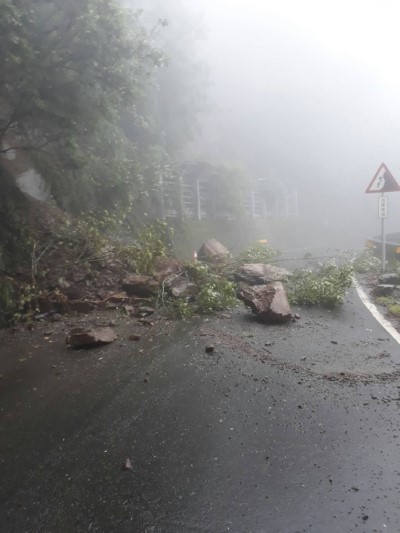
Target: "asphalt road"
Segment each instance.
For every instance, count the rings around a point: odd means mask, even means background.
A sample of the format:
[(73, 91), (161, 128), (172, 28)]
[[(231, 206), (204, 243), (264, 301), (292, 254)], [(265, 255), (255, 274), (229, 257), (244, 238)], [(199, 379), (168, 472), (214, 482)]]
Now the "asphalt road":
[[(72, 323), (42, 324), (33, 332), (2, 333), (0, 353), (0, 528), (2, 532), (258, 532), (400, 532), (400, 348), (363, 307), (353, 290), (342, 310), (331, 312), (318, 309), (301, 311), (301, 319), (284, 326), (267, 326), (256, 323), (242, 306), (228, 316), (184, 323), (161, 321), (147, 331), (138, 343), (126, 339), (139, 328), (122, 317), (113, 318), (120, 339), (110, 346), (88, 351), (70, 351), (64, 346), (65, 332)], [(87, 318), (96, 323), (109, 320), (103, 315)], [(207, 343), (214, 343), (214, 353), (205, 353)], [(133, 469), (121, 468), (129, 457)]]

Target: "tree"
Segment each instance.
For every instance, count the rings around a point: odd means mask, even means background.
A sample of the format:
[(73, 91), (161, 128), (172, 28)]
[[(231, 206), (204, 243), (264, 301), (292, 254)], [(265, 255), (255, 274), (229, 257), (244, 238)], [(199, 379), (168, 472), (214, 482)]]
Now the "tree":
[(190, 3), (180, 0), (124, 0), (125, 4), (136, 8), (141, 8), (143, 12), (142, 18), (150, 30), (159, 24), (163, 25), (162, 31), (155, 32), (154, 36), (156, 45), (162, 50), (165, 57), (165, 62), (162, 68), (155, 72), (155, 83), (149, 92), (148, 97), (143, 103), (145, 107), (143, 111), (149, 119), (148, 135), (151, 142), (162, 147), (170, 157), (182, 157), (189, 142), (195, 138), (199, 128), (198, 117), (206, 109), (208, 80), (206, 65), (198, 58), (198, 43), (202, 36), (202, 24), (196, 11)]
[(50, 185), (57, 200), (76, 211), (85, 206), (113, 206), (117, 200), (121, 202), (127, 201), (135, 186), (137, 192), (143, 189), (140, 157), (135, 143), (128, 139), (121, 125), (121, 117), (127, 109), (130, 113), (130, 120), (140, 125), (145, 118), (138, 113), (149, 86), (153, 71), (163, 63), (163, 55), (151, 44), (148, 32), (142, 27), (139, 14), (126, 10), (115, 0), (4, 0), (0, 0), (0, 69), (2, 73), (0, 84), (0, 155), (12, 149), (28, 151)]

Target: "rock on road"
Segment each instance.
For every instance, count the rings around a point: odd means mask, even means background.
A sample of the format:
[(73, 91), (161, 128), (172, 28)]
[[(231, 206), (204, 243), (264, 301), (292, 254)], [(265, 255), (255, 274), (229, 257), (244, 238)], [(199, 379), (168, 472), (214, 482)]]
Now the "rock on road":
[[(222, 317), (183, 323), (160, 322), (146, 337), (135, 343), (126, 340), (133, 331), (126, 319), (117, 323), (118, 342), (88, 351), (69, 351), (64, 344), (63, 324), (58, 324), (50, 337), (43, 324), (34, 332), (17, 335), (3, 334), (0, 352), (0, 530), (6, 532), (102, 531), (107, 532), (345, 532), (396, 532), (400, 530), (400, 378), (400, 347), (367, 312), (352, 289), (343, 309), (333, 312), (318, 309), (300, 310), (301, 319), (285, 325), (267, 326), (255, 322), (250, 313), (242, 307)], [(205, 346), (213, 343), (214, 351), (206, 353)]]

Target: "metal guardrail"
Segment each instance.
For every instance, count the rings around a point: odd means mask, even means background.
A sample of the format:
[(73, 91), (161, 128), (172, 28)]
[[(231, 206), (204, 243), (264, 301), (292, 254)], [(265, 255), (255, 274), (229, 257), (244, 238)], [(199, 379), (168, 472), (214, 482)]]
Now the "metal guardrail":
[[(159, 190), (161, 213), (162, 217), (177, 218), (182, 217), (200, 220), (207, 219), (230, 218), (228, 213), (218, 212), (218, 199), (215, 195), (212, 179), (190, 179), (183, 176), (161, 178)], [(272, 218), (295, 218), (299, 216), (297, 189), (288, 191), (286, 184), (279, 182), (279, 188), (274, 182), (267, 188), (260, 183), (265, 180), (258, 180), (242, 194), (242, 204), (246, 217), (254, 220)]]

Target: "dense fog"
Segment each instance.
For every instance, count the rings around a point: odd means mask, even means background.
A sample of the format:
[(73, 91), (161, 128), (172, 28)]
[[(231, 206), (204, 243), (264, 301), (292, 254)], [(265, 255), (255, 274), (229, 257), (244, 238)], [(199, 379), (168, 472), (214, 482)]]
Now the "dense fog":
[[(158, 14), (169, 19), (167, 30), (171, 36), (193, 33), (197, 45), (190, 52), (207, 75), (207, 111), (202, 120), (202, 132), (192, 145), (193, 154), (239, 165), (255, 179), (276, 179), (299, 191), (300, 216), (343, 238), (344, 244), (361, 244), (365, 238), (380, 231), (380, 225), (377, 215), (377, 195), (366, 195), (365, 190), (381, 162), (385, 162), (400, 182), (399, 124), (400, 112), (398, 94), (400, 78), (396, 64), (399, 36), (396, 26), (400, 9), (395, 2), (350, 2), (222, 0), (190, 0), (178, 2), (165, 2)], [(388, 230), (395, 231), (400, 228), (400, 194), (390, 193)]]

